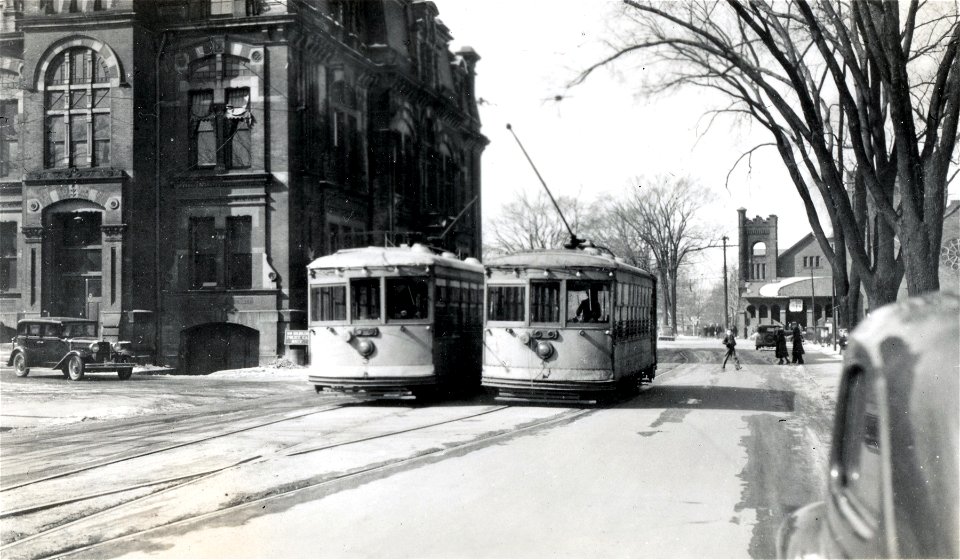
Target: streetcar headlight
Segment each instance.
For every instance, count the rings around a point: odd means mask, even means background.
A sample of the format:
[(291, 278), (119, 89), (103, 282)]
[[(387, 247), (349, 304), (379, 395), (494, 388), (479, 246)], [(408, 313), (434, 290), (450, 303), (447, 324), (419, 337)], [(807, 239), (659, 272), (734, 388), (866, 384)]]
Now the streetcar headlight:
[(548, 342), (540, 341), (536, 346), (536, 352), (538, 356), (542, 359), (546, 360), (553, 355), (554, 351), (553, 345)]
[(357, 345), (357, 349), (360, 354), (365, 357), (370, 356), (374, 352), (375, 348), (374, 343), (368, 340), (360, 340)]
[(525, 345), (529, 344), (531, 338), (529, 333), (523, 333), (519, 335), (519, 339), (521, 343)]
[(353, 338), (353, 333), (348, 330), (340, 333), (340, 338), (345, 342), (349, 343)]

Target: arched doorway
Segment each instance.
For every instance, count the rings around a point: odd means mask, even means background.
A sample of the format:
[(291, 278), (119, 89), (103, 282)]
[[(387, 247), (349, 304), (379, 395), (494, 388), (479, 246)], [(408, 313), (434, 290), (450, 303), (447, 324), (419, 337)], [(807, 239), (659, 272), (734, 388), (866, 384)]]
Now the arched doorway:
[(70, 200), (51, 207), (45, 215), (45, 226), (50, 233), (45, 239), (44, 269), (46, 300), (43, 307), (50, 315), (98, 319), (102, 294), (103, 254), (103, 208), (93, 203), (79, 200)]
[(182, 373), (197, 375), (210, 373), (216, 371), (258, 366), (259, 362), (259, 331), (242, 325), (227, 323), (208, 323), (186, 329), (181, 332), (181, 354), (183, 362), (180, 369)]

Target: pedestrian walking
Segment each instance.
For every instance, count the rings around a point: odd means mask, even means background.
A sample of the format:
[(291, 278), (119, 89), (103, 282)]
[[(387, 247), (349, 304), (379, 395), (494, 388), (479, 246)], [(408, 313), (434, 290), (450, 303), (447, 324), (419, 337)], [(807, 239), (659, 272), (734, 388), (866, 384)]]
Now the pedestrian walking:
[(779, 329), (776, 334), (776, 338), (775, 355), (778, 360), (778, 365), (785, 365), (789, 363), (789, 357), (784, 329)]
[(725, 365), (730, 357), (733, 357), (736, 370), (740, 370), (741, 366), (735, 349), (736, 345), (736, 341), (734, 333), (728, 329), (722, 341), (722, 342), (727, 348), (727, 350), (721, 369), (725, 369)]
[(795, 326), (793, 331), (792, 352), (792, 363), (797, 364), (804, 364), (803, 356), (804, 352), (803, 345), (803, 337), (799, 326)]

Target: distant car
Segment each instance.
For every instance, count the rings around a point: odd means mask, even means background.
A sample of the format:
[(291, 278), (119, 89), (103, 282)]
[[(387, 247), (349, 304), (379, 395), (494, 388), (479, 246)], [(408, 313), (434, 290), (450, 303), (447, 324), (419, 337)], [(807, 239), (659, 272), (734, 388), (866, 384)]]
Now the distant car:
[(98, 325), (96, 321), (77, 318), (45, 317), (18, 321), (17, 334), (13, 339), (12, 351), (7, 365), (13, 366), (15, 374), (20, 377), (28, 376), (31, 367), (44, 367), (62, 370), (64, 376), (75, 381), (82, 379), (87, 372), (116, 372), (121, 380), (130, 379), (134, 366), (130, 363), (122, 363), (118, 352), (109, 341), (102, 340), (98, 335)]
[(776, 334), (783, 328), (779, 325), (760, 325), (757, 330), (755, 340), (755, 347), (758, 350), (764, 347), (776, 348)]
[(777, 538), (777, 551), (780, 558), (957, 558), (960, 553), (958, 451), (960, 352), (960, 298), (956, 295), (934, 294), (881, 307), (851, 333), (844, 361), (836, 411), (825, 501), (799, 508), (782, 523)]

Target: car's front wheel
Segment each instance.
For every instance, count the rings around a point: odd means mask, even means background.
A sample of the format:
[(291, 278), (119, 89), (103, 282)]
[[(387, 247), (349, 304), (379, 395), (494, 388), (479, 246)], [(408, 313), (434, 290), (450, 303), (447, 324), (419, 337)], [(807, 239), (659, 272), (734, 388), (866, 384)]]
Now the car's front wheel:
[(15, 354), (13, 361), (13, 365), (16, 376), (21, 377), (26, 377), (29, 373), (25, 356), (22, 352)]
[(85, 369), (83, 360), (78, 355), (74, 355), (69, 358), (66, 368), (69, 378), (74, 381), (80, 381), (84, 376), (84, 369)]
[(132, 376), (133, 370), (132, 366), (118, 369), (117, 373), (120, 380), (128, 380)]

